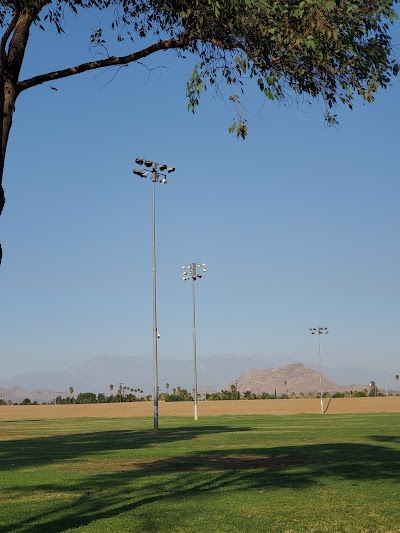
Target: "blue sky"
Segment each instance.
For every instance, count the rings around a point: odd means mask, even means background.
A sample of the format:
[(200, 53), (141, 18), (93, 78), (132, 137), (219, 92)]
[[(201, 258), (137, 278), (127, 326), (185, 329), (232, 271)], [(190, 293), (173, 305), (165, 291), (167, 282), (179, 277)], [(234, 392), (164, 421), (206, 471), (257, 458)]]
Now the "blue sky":
[[(232, 113), (230, 107), (210, 93), (205, 95), (195, 116), (187, 112), (184, 86), (194, 64), (166, 54), (150, 58), (148, 67), (164, 66), (151, 71), (140, 65), (121, 69), (111, 83), (111, 71), (96, 79), (94, 72), (55, 83), (56, 92), (47, 85), (27, 91), (18, 99), (6, 165), (6, 208), (0, 224), (4, 254), (0, 280), (0, 316), (4, 379), (20, 372), (59, 369), (102, 355), (123, 356), (152, 355), (151, 183), (132, 175), (137, 155), (176, 166), (167, 186), (157, 186), (157, 247), (159, 358), (190, 359), (192, 351), (190, 286), (180, 280), (181, 265), (194, 261), (206, 261), (209, 272), (197, 283), (198, 357), (222, 354), (265, 354), (316, 365), (316, 345), (307, 328), (318, 325), (329, 327), (330, 334), (322, 340), (325, 366), (369, 366), (392, 374), (400, 371), (399, 352), (400, 286), (399, 83), (379, 94), (373, 106), (358, 101), (353, 112), (341, 109), (339, 128), (326, 128), (319, 104), (285, 105), (266, 102), (249, 82), (244, 100), (251, 131), (245, 143), (228, 134)], [(25, 77), (89, 60), (87, 36), (97, 23), (88, 18), (77, 27), (67, 18), (67, 35), (34, 32), (25, 68)]]

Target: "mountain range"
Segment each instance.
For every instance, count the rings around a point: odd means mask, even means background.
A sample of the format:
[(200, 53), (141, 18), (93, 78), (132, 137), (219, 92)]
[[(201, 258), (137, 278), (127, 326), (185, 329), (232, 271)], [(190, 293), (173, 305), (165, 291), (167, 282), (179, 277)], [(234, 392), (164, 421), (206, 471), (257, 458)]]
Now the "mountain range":
[[(0, 394), (13, 401), (21, 401), (25, 397), (41, 402), (53, 399), (55, 394), (67, 395), (70, 387), (74, 387), (74, 394), (90, 391), (97, 393), (102, 392), (108, 394), (110, 384), (117, 390), (120, 384), (130, 388), (140, 388), (146, 394), (152, 394), (153, 382), (153, 361), (151, 357), (121, 357), (103, 356), (93, 358), (79, 365), (74, 365), (59, 371), (42, 371), (20, 374), (0, 381)], [(305, 369), (314, 373), (303, 379), (311, 380), (310, 388), (318, 391), (319, 373), (301, 364), (286, 359), (260, 355), (220, 355), (197, 359), (197, 372), (199, 392), (225, 389), (238, 380), (239, 389), (256, 391), (263, 374), (268, 373), (268, 384), (263, 384), (264, 390), (276, 387), (279, 394), (284, 392), (283, 382), (287, 381), (290, 392), (306, 392), (305, 383), (301, 385), (304, 390), (298, 390), (298, 384), (302, 382), (300, 376)], [(354, 387), (348, 384), (360, 383), (359, 387), (368, 388), (371, 379), (384, 388), (385, 378), (384, 373), (375, 369), (355, 367), (342, 367), (340, 368), (324, 368), (323, 377), (327, 392), (333, 387), (337, 390)], [(167, 382), (171, 388), (179, 386), (192, 391), (193, 385), (193, 360), (158, 359), (158, 379), (160, 391), (165, 391)], [(314, 379), (317, 379), (317, 386), (314, 386)], [(296, 369), (297, 376), (292, 375)]]

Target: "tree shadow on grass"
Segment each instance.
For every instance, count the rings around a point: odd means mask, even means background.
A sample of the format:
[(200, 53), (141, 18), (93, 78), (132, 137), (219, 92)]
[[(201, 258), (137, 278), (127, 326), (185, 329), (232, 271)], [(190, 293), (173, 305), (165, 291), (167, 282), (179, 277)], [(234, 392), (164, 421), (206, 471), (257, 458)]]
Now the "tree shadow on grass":
[[(299, 491), (332, 480), (345, 480), (357, 482), (365, 482), (375, 480), (397, 482), (400, 478), (400, 465), (398, 461), (398, 450), (382, 445), (346, 443), (329, 443), (270, 447), (217, 449), (200, 452), (185, 453), (178, 456), (159, 459), (155, 458), (135, 458), (133, 445), (131, 457), (122, 459), (114, 458), (99, 463), (95, 472), (83, 462), (80, 478), (74, 483), (39, 483), (36, 488), (40, 491), (61, 495), (59, 502), (53, 505), (50, 510), (39, 512), (27, 519), (17, 520), (7, 528), (7, 532), (30, 533), (62, 532), (68, 529), (83, 528), (96, 521), (116, 517), (125, 513), (131, 513), (153, 503), (172, 505), (203, 494), (216, 494), (222, 491), (243, 492), (255, 489), (260, 490), (285, 488)], [(29, 493), (33, 487), (10, 487), (17, 497)], [(149, 530), (143, 523), (140, 531), (158, 531), (154, 523)], [(68, 501), (62, 495), (71, 496)], [(68, 464), (62, 467), (68, 471)]]
[(400, 436), (390, 435), (372, 435), (374, 436), (369, 436), (369, 439), (374, 441), (381, 442), (400, 443)]
[(160, 429), (156, 432), (152, 430), (128, 430), (94, 431), (87, 433), (73, 433), (68, 435), (37, 437), (16, 440), (0, 441), (0, 471), (14, 470), (29, 467), (39, 467), (55, 463), (76, 459), (83, 459), (88, 456), (93, 456), (121, 451), (146, 449), (154, 445), (193, 440), (203, 435), (234, 432), (251, 431), (251, 427), (231, 428), (227, 426), (202, 425), (195, 427), (181, 427), (170, 429)]

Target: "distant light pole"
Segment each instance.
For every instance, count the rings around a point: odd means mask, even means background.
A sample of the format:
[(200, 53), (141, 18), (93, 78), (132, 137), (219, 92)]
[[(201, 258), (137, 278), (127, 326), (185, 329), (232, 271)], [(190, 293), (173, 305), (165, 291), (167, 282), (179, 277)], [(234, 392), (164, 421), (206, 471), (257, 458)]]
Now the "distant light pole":
[[(61, 393), (56, 391), (55, 394), (55, 405), (57, 405), (57, 397), (61, 395)], [(56, 384), (63, 380), (65, 378), (63, 377), (59, 379), (54, 383)]]
[(167, 184), (167, 177), (164, 171), (170, 173), (175, 171), (174, 167), (169, 166), (140, 158), (136, 158), (135, 161), (137, 165), (148, 167), (146, 168), (137, 168), (133, 170), (134, 174), (144, 178), (151, 174), (152, 190), (152, 264), (153, 286), (153, 387), (154, 391), (153, 395), (154, 405), (154, 430), (158, 430), (158, 380), (157, 343), (159, 336), (157, 329), (156, 287), (156, 235), (155, 212), (155, 183)]
[(185, 281), (191, 279), (192, 281), (192, 299), (193, 321), (193, 353), (194, 375), (194, 419), (197, 420), (198, 418), (197, 383), (197, 360), (196, 333), (196, 322), (195, 299), (195, 282), (197, 278), (202, 278), (203, 273), (207, 271), (205, 263), (192, 263), (182, 267), (183, 271), (182, 275), (182, 279)]
[(328, 334), (328, 328), (324, 327), (314, 327), (309, 329), (312, 335), (317, 335), (318, 341), (318, 352), (319, 364), (320, 386), (320, 396), (321, 410), (321, 414), (324, 414), (323, 398), (322, 387), (322, 371), (321, 356), (320, 335), (324, 334)]

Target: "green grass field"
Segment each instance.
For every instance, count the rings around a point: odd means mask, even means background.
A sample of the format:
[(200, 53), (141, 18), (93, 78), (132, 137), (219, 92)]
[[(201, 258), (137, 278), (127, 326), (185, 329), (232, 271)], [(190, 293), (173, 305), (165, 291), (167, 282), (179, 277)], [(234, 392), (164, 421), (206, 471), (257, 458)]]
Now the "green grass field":
[(400, 532), (400, 413), (389, 414), (204, 417), (195, 422), (192, 418), (162, 418), (158, 433), (152, 430), (152, 420), (145, 418), (37, 420), (0, 421), (0, 531), (9, 533), (80, 532), (124, 533), (129, 532), (189, 532), (193, 533), (274, 532), (366, 532)]

